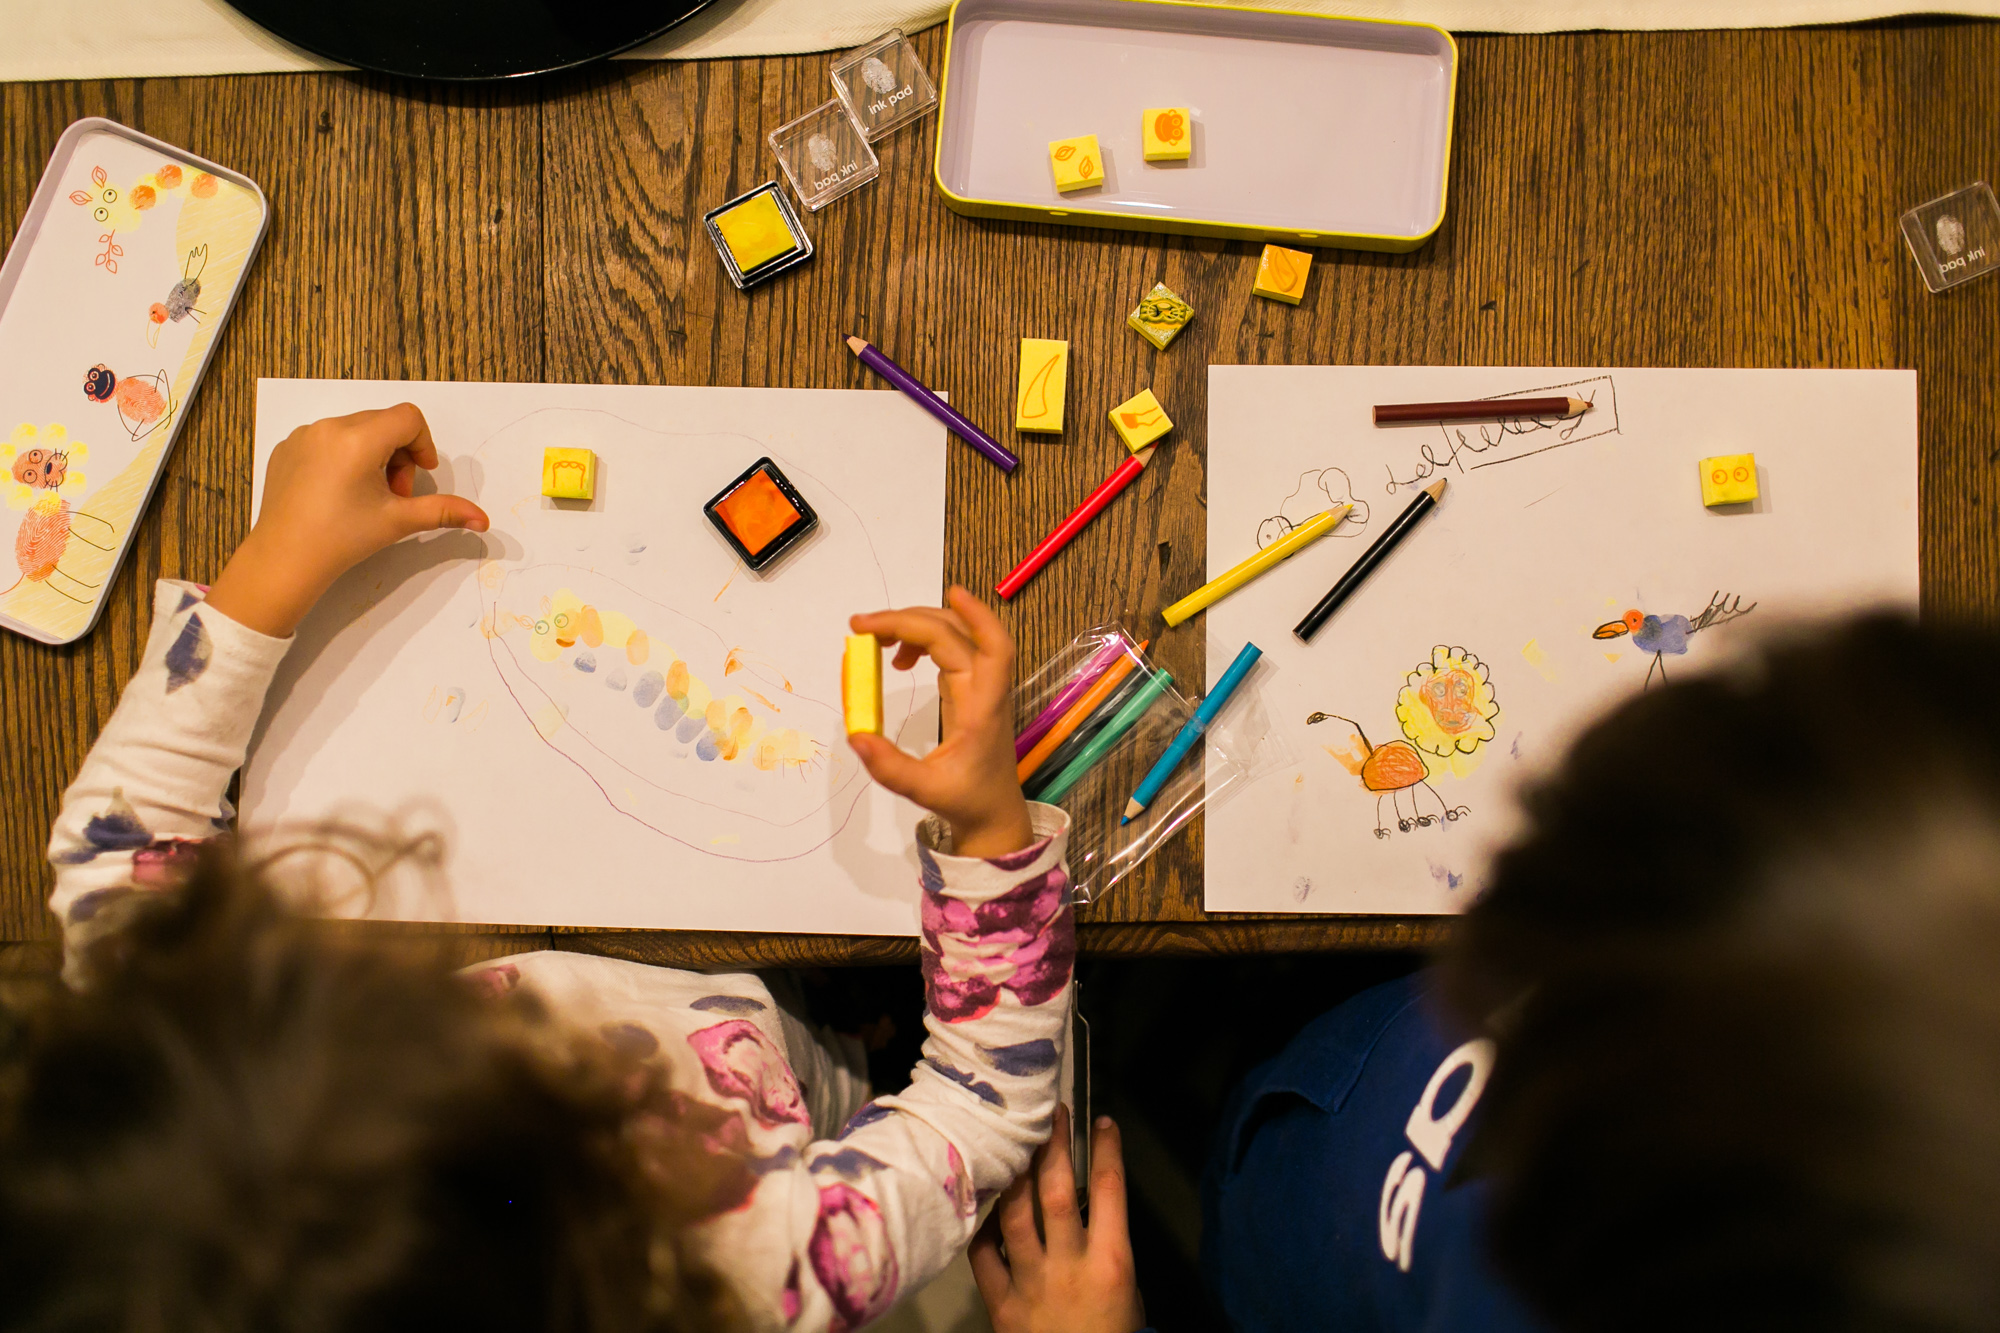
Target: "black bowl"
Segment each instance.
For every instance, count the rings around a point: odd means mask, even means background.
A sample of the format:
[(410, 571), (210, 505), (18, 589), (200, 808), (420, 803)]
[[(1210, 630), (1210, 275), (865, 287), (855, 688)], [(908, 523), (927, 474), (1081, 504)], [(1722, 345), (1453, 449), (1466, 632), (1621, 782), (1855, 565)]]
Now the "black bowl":
[(557, 71), (598, 60), (639, 45), (671, 29), (706, 6), (710, 0), (228, 0), (236, 10), (284, 40), (313, 53), (356, 68), (412, 78), (462, 81), (507, 79)]

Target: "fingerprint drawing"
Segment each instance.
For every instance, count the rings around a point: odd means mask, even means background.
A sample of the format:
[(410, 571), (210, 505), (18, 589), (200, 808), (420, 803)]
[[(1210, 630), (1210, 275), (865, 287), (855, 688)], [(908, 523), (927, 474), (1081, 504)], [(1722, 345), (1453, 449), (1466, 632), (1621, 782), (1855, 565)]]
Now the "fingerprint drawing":
[[(1313, 712), (1306, 724), (1345, 723), (1349, 734), (1321, 745), (1376, 798), (1375, 837), (1388, 838), (1391, 830), (1382, 815), (1382, 800), (1387, 799), (1396, 829), (1405, 832), (1463, 818), (1470, 810), (1444, 801), (1431, 781), (1446, 774), (1466, 776), (1476, 764), (1482, 747), (1494, 738), (1499, 707), (1486, 664), (1464, 648), (1440, 645), (1406, 677), (1394, 708), (1401, 736), (1376, 747), (1356, 721), (1338, 714)], [(1437, 805), (1434, 813), (1425, 808), (1422, 793)]]
[(173, 409), (170, 387), (165, 369), (148, 375), (119, 377), (104, 364), (98, 363), (84, 373), (83, 392), (91, 402), (114, 403), (121, 425), (136, 442), (164, 426), (171, 420)]
[(191, 250), (184, 261), (182, 277), (172, 286), (163, 302), (155, 303), (149, 308), (147, 334), (149, 346), (157, 347), (160, 331), (168, 321), (178, 322), (191, 316), (199, 323), (202, 312), (195, 305), (201, 294), (200, 277), (208, 261), (208, 246), (204, 244)]
[(80, 495), (85, 485), (84, 474), (73, 465), (83, 460), (88, 450), (83, 442), (70, 439), (64, 426), (54, 422), (41, 429), (24, 422), (0, 448), (0, 462), (6, 462), (11, 482), (8, 506), (26, 511), (14, 538), (18, 579), (0, 591), (1, 597), (26, 583), (40, 583), (75, 602), (88, 604), (99, 585), (76, 579), (60, 566), (72, 538), (105, 552), (115, 545), (113, 528), (106, 520), (72, 509), (70, 498)]
[[(815, 674), (766, 641), (731, 608), (737, 594), (689, 584), (678, 570), (645, 565), (632, 570), (620, 557), (633, 539), (618, 536), (600, 553), (584, 552), (539, 509), (539, 461), (549, 439), (592, 437), (634, 455), (763, 446), (738, 436), (662, 433), (605, 412), (547, 410), (530, 414), (489, 437), (471, 455), (488, 476), (533, 477), (535, 489), (509, 511), (527, 524), (519, 556), (482, 562), (468, 587), (476, 597), (465, 627), (496, 676), (438, 678), (436, 695), (411, 700), (442, 728), (462, 706), (461, 729), (492, 699), (486, 725), (557, 761), (540, 779), (564, 788), (550, 808), (575, 811), (601, 800), (612, 815), (704, 855), (739, 862), (782, 862), (810, 856), (842, 834), (870, 786), (847, 745), (837, 685), (824, 697), (800, 681)], [(824, 515), (847, 518), (821, 547), (822, 558), (847, 562), (860, 602), (889, 597), (888, 580), (860, 518), (828, 485), (800, 469), (792, 473)], [(889, 734), (897, 735), (917, 707), (914, 692), (890, 700)]]
[(1718, 592), (1712, 594), (1704, 610), (1693, 617), (1680, 614), (1654, 615), (1635, 609), (1628, 610), (1619, 618), (1597, 626), (1591, 636), (1598, 640), (1609, 640), (1629, 636), (1635, 647), (1652, 657), (1642, 688), (1650, 688), (1656, 675), (1662, 684), (1666, 679), (1664, 656), (1684, 656), (1689, 650), (1689, 640), (1694, 634), (1723, 625), (1753, 612), (1758, 604), (1742, 605), (1742, 597)]
[(808, 138), (806, 146), (812, 164), (820, 171), (830, 171), (835, 168), (837, 160), (836, 150), (831, 139), (821, 134), (814, 134)]

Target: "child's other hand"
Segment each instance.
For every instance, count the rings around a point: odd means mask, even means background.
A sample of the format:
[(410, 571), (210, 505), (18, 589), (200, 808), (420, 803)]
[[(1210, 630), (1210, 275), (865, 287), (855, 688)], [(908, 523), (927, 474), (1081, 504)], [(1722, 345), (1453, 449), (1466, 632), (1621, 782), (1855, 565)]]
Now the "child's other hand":
[(412, 495), (416, 469), (434, 470), (439, 458), (424, 416), (413, 404), (322, 420), (296, 430), (275, 449), (270, 460), (259, 519), (210, 592), (208, 603), (245, 626), (278, 637), (288, 636), (327, 588), (353, 565), (404, 537), (434, 529), (463, 528), (484, 532), (490, 524), (486, 513), (470, 500), (449, 494)]
[(938, 666), (942, 713), (942, 743), (919, 760), (883, 738), (865, 734), (851, 735), (850, 744), (878, 783), (940, 815), (952, 826), (957, 854), (985, 858), (1017, 851), (1033, 842), (1033, 832), (1016, 772), (1011, 698), (1014, 645), (995, 613), (964, 589), (954, 586), (948, 594), (949, 609), (915, 608), (853, 616), (852, 632), (875, 635), (884, 645), (898, 645), (892, 666), (907, 671), (926, 655)]
[[(1132, 1333), (1146, 1325), (1127, 1228), (1124, 1177), (1118, 1130), (1109, 1118), (1101, 1117), (1093, 1128), (1089, 1226), (1084, 1226), (1076, 1202), (1067, 1107), (1058, 1107), (1052, 1139), (1038, 1150), (1030, 1170), (1004, 1192), (970, 1248), (969, 1259), (996, 1333)], [(1037, 1200), (1043, 1220), (1039, 1233), (1034, 1219)]]

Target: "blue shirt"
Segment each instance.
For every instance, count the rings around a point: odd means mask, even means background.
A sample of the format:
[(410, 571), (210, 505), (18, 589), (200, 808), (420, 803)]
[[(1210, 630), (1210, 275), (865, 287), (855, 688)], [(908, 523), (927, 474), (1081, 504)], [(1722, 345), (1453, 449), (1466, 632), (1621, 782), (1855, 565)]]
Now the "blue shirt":
[(1238, 1333), (1299, 1329), (1527, 1333), (1541, 1328), (1492, 1272), (1483, 1247), (1484, 1185), (1452, 1177), (1492, 1064), (1493, 1044), (1449, 1030), (1430, 999), (1431, 974), (1420, 973), (1364, 992), (1314, 1021), (1276, 1058), (1251, 1073), (1226, 1107), (1203, 1182), (1203, 1265), (1209, 1286)]

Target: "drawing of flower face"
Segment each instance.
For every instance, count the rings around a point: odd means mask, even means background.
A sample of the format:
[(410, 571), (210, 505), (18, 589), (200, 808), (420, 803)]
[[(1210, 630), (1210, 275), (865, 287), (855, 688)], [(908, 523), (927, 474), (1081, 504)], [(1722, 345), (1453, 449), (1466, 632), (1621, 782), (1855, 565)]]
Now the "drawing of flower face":
[(747, 1019), (736, 1019), (696, 1031), (686, 1038), (702, 1062), (709, 1085), (722, 1096), (747, 1100), (758, 1123), (768, 1127), (789, 1123), (806, 1124), (810, 1122), (797, 1079), (782, 1055), (758, 1027)]
[(843, 1182), (821, 1187), (818, 1221), (806, 1249), (815, 1274), (834, 1306), (837, 1315), (831, 1327), (844, 1333), (883, 1314), (894, 1303), (898, 1281), (898, 1265), (882, 1214), (872, 1199)]
[(1395, 711), (1405, 736), (1419, 748), (1434, 755), (1469, 754), (1496, 735), (1492, 720), (1500, 711), (1488, 678), (1488, 668), (1474, 655), (1462, 649), (1438, 645), (1429, 661), (1408, 674)]
[(922, 963), (930, 1012), (951, 1023), (980, 1017), (995, 1007), (1002, 991), (1012, 992), (1022, 1005), (1038, 1005), (1056, 996), (1067, 980), (1075, 950), (1068, 877), (1058, 868), (1030, 879), (997, 898), (977, 906), (944, 895), (938, 869), (927, 851), (920, 851), (925, 891), (922, 904)]
[(33, 488), (53, 490), (61, 487), (67, 474), (67, 457), (53, 449), (31, 448), (15, 457), (10, 472), (15, 481)]

